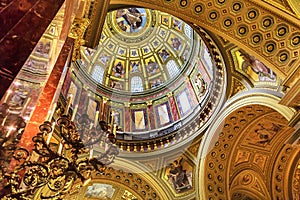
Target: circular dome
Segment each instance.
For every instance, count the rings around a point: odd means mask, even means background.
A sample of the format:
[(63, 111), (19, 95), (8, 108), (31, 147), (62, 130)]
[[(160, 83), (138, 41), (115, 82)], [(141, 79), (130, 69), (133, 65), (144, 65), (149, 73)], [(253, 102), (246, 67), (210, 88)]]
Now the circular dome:
[(192, 28), (181, 20), (168, 14), (159, 11), (142, 8), (125, 8), (110, 12), (106, 19), (99, 45), (96, 50), (86, 48), (84, 51), (85, 58), (83, 63), (88, 66), (90, 75), (96, 82), (116, 90), (134, 93), (146, 92), (171, 82), (183, 71), (191, 55), (190, 53), (194, 43)]
[[(171, 146), (178, 143), (183, 144), (191, 141), (206, 128), (219, 108), (224, 97), (226, 83), (224, 65), (221, 54), (211, 37), (200, 27), (195, 27), (197, 32), (188, 24), (169, 14), (160, 11), (141, 8), (124, 8), (108, 13), (99, 44), (94, 50), (86, 47), (81, 48), (82, 59), (75, 63), (73, 72), (75, 81), (69, 84), (69, 91), (74, 91), (73, 96), (76, 96), (76, 91), (82, 91), (79, 104), (80, 113), (87, 113), (91, 119), (98, 119), (97, 112), (98, 110), (99, 120), (109, 121), (113, 112), (115, 122), (119, 128), (117, 132), (118, 145), (125, 151), (150, 151)], [(204, 43), (210, 44), (209, 49)]]

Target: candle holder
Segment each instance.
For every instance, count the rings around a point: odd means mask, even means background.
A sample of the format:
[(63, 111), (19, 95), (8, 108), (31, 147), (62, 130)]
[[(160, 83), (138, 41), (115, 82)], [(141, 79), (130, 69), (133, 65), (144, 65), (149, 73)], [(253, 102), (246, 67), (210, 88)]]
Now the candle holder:
[[(62, 199), (66, 192), (72, 188), (75, 182), (79, 179), (83, 185), (90, 181), (94, 173), (103, 173), (107, 165), (111, 164), (119, 153), (119, 148), (115, 145), (116, 141), (115, 133), (111, 132), (117, 130), (113, 126), (101, 120), (98, 125), (90, 120), (88, 115), (84, 114), (80, 116), (76, 123), (70, 119), (73, 117), (65, 113), (57, 119), (55, 125), (48, 121), (46, 121), (39, 126), (39, 133), (31, 139), (34, 143), (33, 153), (23, 148), (15, 149), (13, 157), (17, 164), (14, 170), (9, 173), (1, 174), (1, 178), (6, 183), (4, 188), (0, 192), (0, 198), (13, 199), (31, 199), (36, 190), (42, 187), (46, 187), (52, 192), (51, 196), (46, 196), (41, 193), (41, 199)], [(56, 134), (61, 138), (58, 151), (50, 147), (52, 134)], [(101, 153), (94, 154), (93, 145), (105, 142), (105, 150)], [(90, 126), (91, 122), (94, 126)]]

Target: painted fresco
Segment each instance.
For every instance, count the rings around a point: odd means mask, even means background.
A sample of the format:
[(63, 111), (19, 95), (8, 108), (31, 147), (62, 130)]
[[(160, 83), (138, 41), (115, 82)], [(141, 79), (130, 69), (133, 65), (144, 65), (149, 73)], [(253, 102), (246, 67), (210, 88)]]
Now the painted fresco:
[(125, 87), (124, 86), (122, 82), (117, 80), (110, 80), (110, 86), (112, 89), (121, 90)]
[(124, 78), (125, 68), (125, 62), (121, 60), (116, 60), (114, 65), (112, 69), (112, 75), (118, 78)]
[[(186, 35), (185, 31), (187, 24), (179, 19), (166, 13), (137, 7), (119, 9), (109, 13), (106, 19), (100, 41), (99, 46), (94, 50), (86, 48), (81, 51), (85, 60), (82, 64), (88, 69), (88, 73), (93, 74), (95, 66), (103, 66), (105, 70), (103, 78), (102, 84), (111, 88), (131, 92), (131, 78), (138, 75), (147, 83), (143, 85), (143, 92), (169, 82), (169, 80), (178, 76), (178, 73), (171, 77), (167, 75), (166, 63), (170, 60), (175, 60), (180, 70), (187, 65), (182, 60), (187, 61), (191, 55), (190, 51), (197, 42), (200, 42), (200, 37), (195, 43), (190, 33)], [(188, 27), (187, 29), (191, 32), (194, 30)]]
[(95, 198), (103, 200), (108, 200), (112, 199), (112, 198), (114, 194), (115, 190), (112, 185), (96, 183), (92, 184), (94, 185), (88, 186), (85, 196), (91, 198)]
[(283, 129), (282, 125), (278, 124), (277, 123), (265, 120), (262, 120), (262, 121), (250, 129), (249, 132), (248, 136), (246, 138), (247, 143), (250, 144), (263, 147), (269, 144), (277, 133)]
[(159, 66), (157, 62), (156, 62), (154, 58), (149, 58), (151, 59), (147, 59), (146, 62), (146, 69), (147, 71), (149, 76), (151, 76), (157, 74), (160, 70), (159, 71)]
[(191, 165), (182, 157), (180, 157), (172, 162), (171, 164), (170, 162), (166, 168), (165, 178), (168, 180), (168, 183), (176, 193), (182, 193), (191, 189), (193, 185), (192, 183), (193, 169)]
[(172, 35), (169, 41), (169, 43), (173, 48), (176, 52), (177, 51), (181, 50), (182, 46), (182, 41), (179, 37)]
[(150, 87), (151, 89), (152, 87), (152, 89), (157, 87), (163, 84), (163, 78), (161, 77), (157, 78), (156, 78), (149, 81)]
[(130, 69), (131, 73), (137, 73), (142, 71), (140, 69), (141, 65), (139, 60), (138, 60), (134, 61), (130, 61)]
[(272, 71), (272, 70), (257, 59), (253, 56), (249, 54), (245, 51), (241, 49), (239, 49), (239, 50), (235, 52), (238, 64), (238, 69), (239, 69), (254, 81), (267, 82), (276, 82), (277, 78), (277, 77), (276, 73)]
[(147, 20), (147, 15), (145, 9), (141, 8), (124, 8), (126, 9), (121, 9), (117, 10), (116, 17), (116, 21), (119, 28), (123, 31), (127, 33), (134, 33), (138, 32), (144, 28), (146, 24)]

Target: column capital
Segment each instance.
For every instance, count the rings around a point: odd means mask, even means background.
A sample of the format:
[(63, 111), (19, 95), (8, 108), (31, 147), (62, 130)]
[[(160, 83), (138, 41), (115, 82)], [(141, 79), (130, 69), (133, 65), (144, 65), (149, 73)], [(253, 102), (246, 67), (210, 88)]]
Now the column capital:
[(147, 101), (146, 102), (147, 106), (151, 106), (153, 103), (153, 101), (151, 100)]
[(128, 102), (124, 102), (124, 106), (126, 107), (130, 107), (130, 103)]
[(173, 97), (173, 92), (169, 92), (168, 94), (167, 92), (167, 96), (168, 98)]

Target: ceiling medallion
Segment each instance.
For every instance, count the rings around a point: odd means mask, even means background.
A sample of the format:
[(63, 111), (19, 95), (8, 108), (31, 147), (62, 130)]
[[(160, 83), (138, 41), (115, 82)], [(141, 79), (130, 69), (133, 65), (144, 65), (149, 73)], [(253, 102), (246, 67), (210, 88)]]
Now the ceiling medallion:
[(111, 23), (113, 24), (112, 28), (116, 29), (117, 34), (125, 35), (127, 37), (138, 37), (142, 35), (148, 30), (149, 30), (151, 22), (152, 22), (152, 16), (150, 12), (150, 10), (142, 8), (132, 7), (130, 8), (119, 9), (111, 13), (110, 19), (112, 19), (107, 23)]

